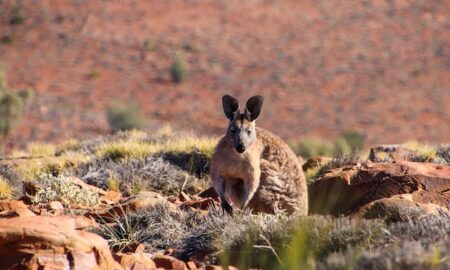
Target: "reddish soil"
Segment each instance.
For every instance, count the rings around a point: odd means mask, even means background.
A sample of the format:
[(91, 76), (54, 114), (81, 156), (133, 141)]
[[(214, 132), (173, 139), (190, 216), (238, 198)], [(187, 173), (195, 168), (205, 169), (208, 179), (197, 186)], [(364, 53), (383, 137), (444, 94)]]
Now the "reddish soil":
[[(434, 142), (450, 142), (450, 34), (448, 30), (450, 9), (449, 1), (344, 1), (244, 1), (168, 1), (164, 0), (146, 1), (22, 1), (21, 14), (27, 18), (22, 25), (9, 25), (16, 1), (0, 1), (0, 35), (13, 37), (12, 44), (0, 43), (0, 62), (6, 67), (9, 84), (12, 89), (27, 87), (35, 89), (36, 93), (33, 103), (26, 108), (25, 116), (10, 139), (18, 146), (29, 140), (60, 141), (68, 137), (88, 137), (109, 132), (104, 110), (114, 99), (137, 103), (145, 113), (150, 131), (164, 123), (199, 133), (220, 134), (226, 124), (220, 105), (220, 97), (227, 92), (243, 100), (256, 93), (263, 94), (267, 101), (259, 124), (289, 140), (312, 135), (335, 140), (343, 129), (355, 129), (366, 134), (369, 143), (397, 143), (412, 139)], [(183, 56), (189, 71), (187, 80), (177, 85), (170, 80), (169, 66), (177, 53)], [(148, 49), (143, 45), (147, 39)]]

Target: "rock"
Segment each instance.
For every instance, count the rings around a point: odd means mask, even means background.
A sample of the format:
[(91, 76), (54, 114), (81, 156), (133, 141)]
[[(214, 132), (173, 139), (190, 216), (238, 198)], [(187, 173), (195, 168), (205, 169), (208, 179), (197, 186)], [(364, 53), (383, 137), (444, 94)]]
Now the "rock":
[(389, 198), (395, 195), (404, 194), (411, 194), (412, 202), (424, 204), (433, 203), (449, 210), (450, 204), (450, 166), (439, 165), (428, 163), (420, 163), (403, 161), (394, 163), (370, 163), (359, 166), (349, 166), (333, 169), (327, 172), (316, 181), (309, 186), (310, 213), (339, 215), (342, 214), (350, 214), (356, 210), (369, 203), (384, 198)]
[(25, 269), (122, 269), (120, 265), (113, 259), (106, 240), (95, 234), (80, 230), (96, 224), (88, 218), (61, 216), (57, 217), (45, 216), (36, 216), (34, 217), (18, 217), (6, 219), (0, 219), (0, 260), (2, 269), (17, 269), (15, 268)]
[(435, 204), (426, 204), (416, 203), (412, 201), (412, 196), (406, 197), (401, 195), (397, 195), (389, 198), (385, 198), (371, 202), (364, 206), (351, 215), (354, 217), (371, 219), (376, 218), (383, 218), (387, 220), (395, 222), (400, 221), (405, 221), (409, 219), (427, 215), (433, 215), (450, 218), (450, 210)]
[(157, 268), (169, 269), (178, 270), (188, 270), (185, 263), (182, 261), (170, 256), (160, 254), (156, 254), (155, 256), (154, 254), (153, 260)]
[(314, 157), (307, 159), (307, 160), (302, 166), (303, 171), (305, 172), (313, 168), (320, 167), (326, 164), (332, 160), (332, 158), (319, 156), (318, 157)]
[(21, 201), (15, 200), (0, 200), (0, 212), (3, 211), (8, 210), (27, 209), (28, 209), (28, 206)]
[(57, 201), (52, 201), (50, 202), (49, 202), (48, 206), (50, 210), (63, 210), (64, 208), (64, 207), (61, 202)]
[(134, 253), (128, 254), (120, 253), (115, 255), (117, 260), (120, 264), (125, 270), (153, 270), (157, 269), (155, 264), (151, 258), (145, 254), (143, 253)]
[(123, 199), (116, 205), (110, 208), (103, 212), (88, 213), (87, 216), (107, 218), (113, 218), (118, 216), (122, 216), (131, 211), (135, 212), (146, 208), (155, 206), (157, 204), (161, 204), (165, 203), (169, 204), (175, 208), (175, 206), (167, 201), (168, 200), (158, 193), (149, 191), (142, 191), (135, 195)]
[(194, 270), (198, 269), (196, 264), (194, 264), (196, 263), (192, 261), (188, 261), (187, 263), (186, 261), (187, 268), (190, 270)]
[(104, 195), (100, 197), (101, 202), (105, 203), (106, 204), (115, 204), (119, 202), (122, 198), (122, 194), (120, 192), (112, 191), (107, 191)]
[(28, 206), (21, 201), (9, 200), (0, 200), (0, 217), (2, 218), (23, 217), (28, 217), (35, 216), (35, 215), (31, 210), (30, 212), (29, 206)]

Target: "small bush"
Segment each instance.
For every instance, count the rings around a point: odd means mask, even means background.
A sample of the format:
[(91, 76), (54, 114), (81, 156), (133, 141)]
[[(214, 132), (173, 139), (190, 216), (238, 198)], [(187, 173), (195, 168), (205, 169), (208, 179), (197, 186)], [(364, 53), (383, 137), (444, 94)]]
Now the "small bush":
[(90, 79), (94, 79), (100, 77), (101, 73), (101, 71), (97, 69), (95, 69), (91, 71), (87, 74), (87, 78)]
[(17, 90), (17, 94), (21, 99), (24, 104), (28, 103), (32, 100), (34, 93), (35, 92), (31, 89), (27, 89), (29, 88), (25, 89), (22, 89), (18, 91)]
[(334, 144), (334, 155), (339, 154), (348, 153), (352, 152), (352, 149), (344, 138), (339, 138)]
[(9, 22), (12, 25), (19, 25), (24, 23), (26, 19), (25, 17), (18, 15), (13, 17), (12, 17)]
[(109, 125), (112, 131), (115, 132), (123, 130), (127, 130), (140, 129), (144, 126), (144, 119), (139, 110), (136, 106), (132, 106), (119, 103), (115, 103), (107, 109), (106, 114)]
[(4, 44), (12, 44), (14, 42), (14, 38), (10, 35), (6, 35), (1, 38), (1, 42)]
[(308, 158), (316, 156), (323, 156), (332, 157), (335, 152), (335, 147), (332, 142), (331, 142), (317, 138), (307, 138), (298, 143), (291, 144), (292, 149), (297, 155), (301, 155), (304, 158)]
[(12, 130), (16, 123), (20, 118), (22, 114), (22, 109), (23, 105), (22, 101), (16, 93), (6, 92), (4, 94), (0, 93), (0, 137), (8, 135)]
[(75, 174), (88, 183), (103, 189), (119, 189), (122, 193), (127, 195), (135, 193), (140, 190), (147, 190), (156, 191), (165, 195), (173, 195), (178, 194), (184, 185), (184, 191), (190, 194), (195, 194), (206, 188), (209, 183), (208, 179), (200, 179), (183, 171), (177, 167), (167, 162), (162, 157), (148, 157), (144, 159), (135, 159), (131, 158), (122, 160), (97, 160), (82, 165), (75, 169)]
[(347, 130), (342, 133), (342, 137), (350, 148), (352, 152), (359, 151), (361, 151), (362, 150), (364, 146), (365, 136), (361, 133), (357, 131), (353, 130)]
[(35, 195), (31, 197), (31, 200), (34, 204), (47, 203), (51, 201), (59, 201), (66, 205), (71, 206), (93, 206), (98, 205), (100, 201), (98, 195), (94, 192), (90, 190), (82, 188), (71, 181), (65, 175), (60, 175), (56, 177), (51, 175), (43, 175), (38, 179), (37, 183), (39, 187), (38, 191)]
[(180, 83), (186, 79), (186, 69), (181, 57), (177, 56), (175, 60), (172, 64), (170, 68), (170, 71), (173, 82)]
[(1, 65), (0, 67), (0, 96), (4, 90), (5, 92), (6, 90), (7, 84), (7, 80), (5, 72), (3, 67)]

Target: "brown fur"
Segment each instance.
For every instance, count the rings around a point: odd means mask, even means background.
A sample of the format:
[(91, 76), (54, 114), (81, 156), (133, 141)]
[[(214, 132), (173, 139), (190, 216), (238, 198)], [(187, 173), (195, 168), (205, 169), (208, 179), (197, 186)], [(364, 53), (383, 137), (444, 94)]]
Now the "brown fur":
[(289, 213), (295, 213), (301, 215), (306, 215), (308, 210), (307, 188), (304, 174), (296, 156), (289, 147), (282, 139), (266, 130), (260, 128), (256, 128), (256, 141), (252, 143), (244, 153), (240, 154), (236, 152), (230, 139), (226, 135), (221, 139), (212, 158), (210, 170), (214, 187), (219, 196), (222, 194), (233, 207), (242, 208), (243, 185), (248, 185), (248, 187), (255, 187), (255, 193), (248, 195), (252, 197), (246, 205), (255, 212), (273, 213), (277, 208), (284, 209)]

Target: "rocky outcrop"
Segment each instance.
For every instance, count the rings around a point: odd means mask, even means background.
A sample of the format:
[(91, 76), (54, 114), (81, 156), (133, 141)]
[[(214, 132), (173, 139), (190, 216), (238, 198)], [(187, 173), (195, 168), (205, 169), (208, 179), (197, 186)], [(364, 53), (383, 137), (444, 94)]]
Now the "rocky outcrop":
[(403, 194), (401, 195), (396, 195), (389, 198), (385, 198), (371, 202), (362, 207), (352, 214), (353, 217), (370, 219), (377, 218), (383, 218), (392, 222), (405, 221), (413, 218), (417, 218), (426, 215), (430, 215), (441, 216), (446, 218), (450, 218), (450, 209), (431, 203), (426, 203), (426, 204), (414, 202), (411, 194)]
[(62, 216), (58, 217), (46, 216), (36, 216), (34, 217), (17, 217), (6, 219), (0, 219), (0, 269), (105, 269), (122, 269), (122, 267), (113, 259), (106, 240), (95, 234), (80, 230), (88, 227), (95, 226), (95, 222), (87, 218)]
[(446, 209), (450, 209), (450, 166), (440, 165), (428, 163), (422, 163), (402, 161), (393, 163), (369, 163), (362, 165), (355, 165), (338, 168), (325, 172), (318, 180), (309, 186), (310, 213), (339, 215), (342, 214), (351, 214), (365, 205), (381, 199), (389, 198), (396, 195), (405, 194), (409, 194), (413, 203), (427, 204), (431, 203), (437, 205)]

